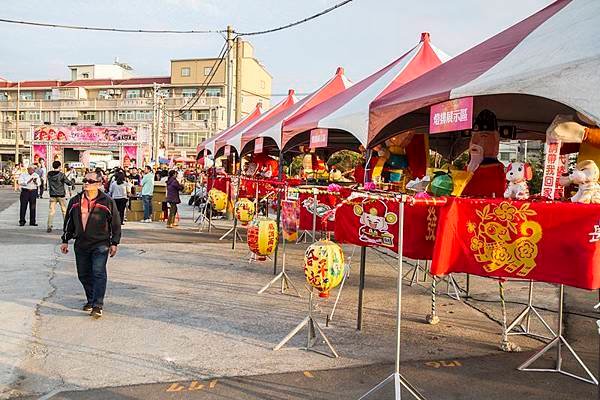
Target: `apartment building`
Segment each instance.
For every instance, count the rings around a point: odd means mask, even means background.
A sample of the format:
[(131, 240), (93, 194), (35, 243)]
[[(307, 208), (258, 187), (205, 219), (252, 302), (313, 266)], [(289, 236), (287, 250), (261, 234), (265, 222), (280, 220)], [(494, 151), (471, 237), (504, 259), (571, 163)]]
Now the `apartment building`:
[[(153, 131), (148, 140), (149, 148), (156, 146), (163, 157), (194, 155), (197, 144), (227, 127), (228, 63), (215, 58), (171, 60), (170, 76), (150, 77), (138, 77), (134, 75), (132, 67), (117, 60), (112, 64), (68, 65), (71, 80), (36, 80), (16, 82), (0, 79), (0, 161), (14, 160), (17, 129), (20, 135), (20, 157), (29, 157), (33, 129), (41, 125), (65, 126), (70, 125), (123, 125)], [(265, 109), (269, 106), (272, 78), (263, 65), (254, 56), (254, 49), (250, 43), (241, 40), (234, 45), (232, 92), (232, 117), (234, 122), (253, 110), (257, 102), (262, 102)], [(213, 67), (217, 72), (211, 74)]]

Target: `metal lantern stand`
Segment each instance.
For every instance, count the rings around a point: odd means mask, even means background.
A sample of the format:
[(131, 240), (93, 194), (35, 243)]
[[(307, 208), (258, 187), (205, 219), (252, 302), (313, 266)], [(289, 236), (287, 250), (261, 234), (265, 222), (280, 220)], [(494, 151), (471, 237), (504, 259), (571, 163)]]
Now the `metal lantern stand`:
[[(563, 335), (563, 320), (564, 298), (564, 284), (559, 285), (559, 298), (558, 325), (555, 338), (551, 341), (537, 353), (517, 368), (522, 371), (541, 372), (555, 372), (592, 384), (598, 385), (598, 381), (589, 369), (581, 359), (575, 352)], [(586, 373), (588, 377), (584, 377), (562, 370), (562, 364), (563, 358), (562, 351), (563, 345), (567, 349)], [(533, 363), (541, 357), (553, 347), (556, 347), (556, 359), (554, 368), (529, 368)]]
[[(522, 311), (508, 326), (506, 329), (506, 335), (522, 335), (550, 340), (556, 337), (556, 335), (554, 331), (544, 319), (533, 305), (533, 281), (529, 281), (528, 302), (527, 306)], [(532, 316), (536, 317), (550, 333), (551, 337), (532, 332), (530, 325), (531, 319)], [(520, 327), (520, 331), (515, 329)]]
[[(261, 294), (278, 281), (281, 280), (281, 284), (280, 293), (283, 294), (293, 295), (298, 297), (302, 297), (299, 292), (291, 280), (285, 269), (286, 265), (286, 241), (287, 240), (283, 239), (282, 252), (282, 269), (280, 273), (276, 275), (273, 279), (258, 291), (258, 294)], [(291, 288), (293, 291), (293, 293), (288, 292)]]
[(366, 399), (375, 394), (389, 384), (393, 382), (395, 393), (394, 399), (401, 399), (401, 390), (403, 386), (412, 397), (418, 400), (422, 400), (426, 399), (400, 374), (400, 356), (401, 334), (401, 306), (402, 284), (403, 247), (404, 204), (404, 201), (402, 198), (399, 203), (398, 222), (399, 227), (398, 254), (397, 292), (396, 328), (396, 352), (395, 369), (394, 373), (389, 376), (379, 384), (364, 395), (359, 399)]
[[(339, 356), (320, 326), (313, 316), (313, 297), (314, 295), (312, 289), (306, 289), (309, 290), (308, 313), (307, 317), (299, 324), (279, 343), (272, 350), (277, 351), (293, 338), (304, 326), (308, 326), (307, 339), (307, 344), (303, 349), (307, 351), (312, 351), (333, 358), (338, 358)], [(317, 333), (318, 333), (331, 352), (331, 354), (315, 349), (314, 347), (317, 343)]]

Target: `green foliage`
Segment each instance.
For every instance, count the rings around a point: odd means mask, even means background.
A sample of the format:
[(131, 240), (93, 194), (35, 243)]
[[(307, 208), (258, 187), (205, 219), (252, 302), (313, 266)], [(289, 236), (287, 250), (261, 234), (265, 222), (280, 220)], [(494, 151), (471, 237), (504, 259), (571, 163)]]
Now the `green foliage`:
[(331, 155), (331, 156), (327, 162), (327, 165), (330, 167), (337, 164), (338, 169), (342, 171), (346, 171), (355, 168), (359, 163), (363, 162), (363, 158), (361, 154), (348, 150), (341, 150)]

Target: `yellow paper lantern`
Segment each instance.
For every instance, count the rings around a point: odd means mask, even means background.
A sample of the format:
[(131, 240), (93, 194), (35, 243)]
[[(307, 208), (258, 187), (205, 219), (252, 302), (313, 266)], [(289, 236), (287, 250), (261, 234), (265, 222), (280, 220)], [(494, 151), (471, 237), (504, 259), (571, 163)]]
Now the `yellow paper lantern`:
[(328, 297), (330, 291), (339, 285), (343, 280), (345, 264), (344, 263), (344, 255), (340, 246), (331, 241), (326, 240), (322, 240), (313, 244), (306, 250), (304, 260), (304, 271), (307, 282), (313, 287), (317, 289), (320, 297)]
[(250, 199), (245, 198), (241, 198), (236, 202), (235, 209), (235, 215), (237, 220), (243, 225), (245, 225), (253, 219), (255, 210), (254, 203), (249, 200)]
[(271, 255), (274, 251), (278, 241), (278, 230), (276, 222), (274, 220), (267, 218), (257, 218), (250, 223), (247, 230), (247, 242), (250, 250), (257, 255), (259, 260), (264, 261), (268, 255)]
[(210, 201), (213, 205), (214, 209), (219, 212), (223, 211), (226, 209), (227, 205), (227, 194), (217, 189), (212, 188), (209, 192), (208, 196)]

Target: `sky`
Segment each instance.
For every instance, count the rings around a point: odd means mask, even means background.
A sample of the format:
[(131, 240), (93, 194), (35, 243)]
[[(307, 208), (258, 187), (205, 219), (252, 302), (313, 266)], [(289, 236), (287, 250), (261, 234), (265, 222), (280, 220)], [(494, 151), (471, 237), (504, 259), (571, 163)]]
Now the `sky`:
[[(262, 62), (273, 77), (273, 93), (277, 96), (294, 87), (298, 93), (306, 93), (316, 89), (331, 77), (338, 66), (344, 67), (347, 77), (355, 82), (369, 75), (400, 56), (418, 43), (421, 32), (430, 32), (432, 43), (450, 55), (455, 56), (550, 4), (550, 0), (355, 0), (345, 6), (308, 23), (283, 31), (249, 38), (255, 49), (255, 56)], [(309, 16), (339, 2), (340, 0), (51, 0), (1, 0), (0, 18), (79, 25), (144, 29), (223, 29), (228, 25), (241, 32), (273, 28)], [(217, 56), (224, 40), (218, 35), (154, 35), (90, 32), (34, 27), (0, 23), (1, 51), (0, 76), (8, 80), (69, 79), (68, 64), (111, 64), (116, 57), (132, 66), (137, 76), (169, 76), (171, 59)]]

